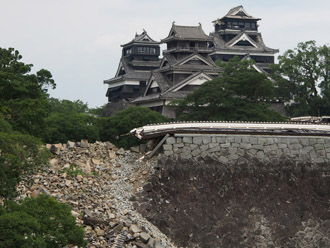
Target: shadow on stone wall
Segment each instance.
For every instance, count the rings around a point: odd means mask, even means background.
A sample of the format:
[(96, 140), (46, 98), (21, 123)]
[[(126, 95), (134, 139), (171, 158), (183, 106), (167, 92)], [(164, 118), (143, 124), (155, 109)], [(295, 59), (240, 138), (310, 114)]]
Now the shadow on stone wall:
[(158, 163), (155, 173), (144, 187), (139, 197), (138, 208), (139, 212), (154, 224), (180, 246), (195, 247), (330, 247), (330, 174), (328, 177), (329, 165), (321, 165), (316, 168), (311, 168), (307, 165), (294, 165), (284, 161), (281, 165), (261, 164), (256, 161), (248, 165), (230, 167), (210, 159), (196, 161), (167, 158), (162, 158)]

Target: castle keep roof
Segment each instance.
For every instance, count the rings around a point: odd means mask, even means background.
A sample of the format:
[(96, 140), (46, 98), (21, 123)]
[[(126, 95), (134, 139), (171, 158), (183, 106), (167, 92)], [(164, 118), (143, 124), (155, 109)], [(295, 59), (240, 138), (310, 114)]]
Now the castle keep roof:
[(206, 41), (212, 41), (212, 38), (205, 34), (201, 26), (202, 25), (196, 26), (181, 26), (175, 25), (174, 22), (168, 36), (164, 39), (160, 41), (163, 43), (166, 43), (172, 40), (187, 40)]

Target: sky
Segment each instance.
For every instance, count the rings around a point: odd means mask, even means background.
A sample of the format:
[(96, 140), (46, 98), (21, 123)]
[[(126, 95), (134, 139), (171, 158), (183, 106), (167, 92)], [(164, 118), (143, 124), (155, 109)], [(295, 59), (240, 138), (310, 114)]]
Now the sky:
[(33, 73), (43, 68), (49, 70), (52, 74), (57, 86), (55, 90), (49, 90), (50, 96), (61, 99), (80, 100), (88, 104), (90, 108), (98, 107), (107, 103), (106, 93), (107, 85), (102, 81), (114, 77), (121, 57), (121, 45), (127, 43), (133, 39), (136, 33), (141, 33), (144, 28), (154, 40), (160, 40), (168, 36), (173, 20), (178, 25), (196, 26), (200, 24), (207, 35), (214, 30), (212, 21), (224, 16), (231, 8), (242, 5), (249, 14), (262, 19), (259, 23), (259, 28), (266, 46), (280, 50), (279, 55), (283, 54), (286, 50), (295, 48), (299, 42), (314, 40), (320, 45), (330, 44), (330, 0), (324, 0), (213, 0), (102, 0), (0, 0), (0, 47), (5, 48), (14, 47), (23, 57), (22, 61), (34, 65)]

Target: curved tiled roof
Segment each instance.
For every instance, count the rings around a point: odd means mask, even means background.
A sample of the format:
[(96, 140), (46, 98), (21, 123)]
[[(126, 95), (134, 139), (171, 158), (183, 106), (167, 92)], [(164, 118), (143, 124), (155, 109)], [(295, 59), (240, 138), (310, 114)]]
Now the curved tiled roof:
[(208, 41), (212, 41), (212, 38), (207, 35), (206, 35), (201, 26), (202, 25), (196, 26), (180, 26), (173, 24), (169, 34), (167, 38), (164, 39), (160, 42), (165, 43), (171, 40), (191, 40)]

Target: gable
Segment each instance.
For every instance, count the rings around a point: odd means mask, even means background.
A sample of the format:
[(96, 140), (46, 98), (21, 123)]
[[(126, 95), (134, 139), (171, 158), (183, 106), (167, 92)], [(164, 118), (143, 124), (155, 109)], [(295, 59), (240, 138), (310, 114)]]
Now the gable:
[(164, 58), (161, 63), (160, 66), (160, 68), (164, 68), (165, 67), (169, 64), (167, 59), (165, 58)]
[(184, 64), (191, 65), (202, 65), (213, 66), (213, 64), (212, 64), (208, 61), (202, 57), (198, 55), (194, 55), (194, 56), (188, 58), (179, 63), (179, 65), (186, 65)]
[(212, 80), (212, 78), (204, 73), (201, 73), (188, 80), (184, 83), (174, 89), (173, 88), (173, 92), (179, 91), (184, 89), (184, 87), (191, 86), (192, 89), (196, 88), (200, 86), (207, 81)]
[[(229, 47), (238, 46), (249, 46), (257, 48), (259, 47), (256, 42), (245, 33), (243, 33), (240, 37), (231, 44), (230, 43)], [(231, 43), (231, 42), (232, 41), (228, 42)]]
[(126, 73), (125, 69), (121, 61), (120, 63), (117, 70), (115, 77), (118, 77), (122, 75), (125, 75)]
[(242, 6), (241, 7), (237, 9), (234, 13), (231, 14), (234, 16), (244, 16), (248, 17), (250, 16), (245, 10)]

